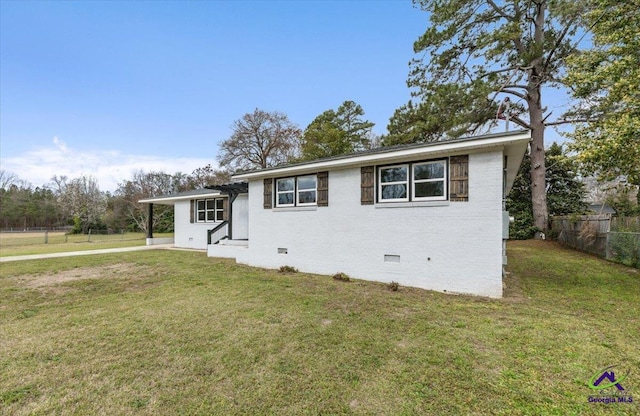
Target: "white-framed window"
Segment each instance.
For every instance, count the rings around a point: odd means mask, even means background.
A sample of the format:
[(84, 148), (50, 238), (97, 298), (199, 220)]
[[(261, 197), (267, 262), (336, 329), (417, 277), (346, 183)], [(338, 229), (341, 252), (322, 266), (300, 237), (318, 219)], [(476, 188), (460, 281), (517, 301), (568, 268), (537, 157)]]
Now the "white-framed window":
[(378, 193), (380, 201), (388, 202), (409, 201), (409, 166), (407, 163), (402, 165), (379, 167), (379, 180)]
[(215, 200), (215, 221), (218, 222), (222, 222), (224, 217), (223, 209), (224, 205), (224, 200), (220, 198), (216, 199)]
[(300, 176), (296, 178), (297, 187), (296, 188), (297, 196), (296, 200), (298, 206), (316, 205), (317, 199), (317, 179), (316, 175), (309, 175), (305, 176)]
[(223, 209), (224, 203), (222, 198), (217, 198), (213, 199), (208, 199), (196, 200), (196, 222), (219, 222), (223, 221)]
[(276, 179), (276, 206), (280, 207), (284, 207), (295, 206), (295, 178), (292, 177), (288, 178)]
[(447, 162), (445, 158), (438, 160), (426, 161), (388, 166), (383, 166), (378, 168), (378, 202), (432, 201), (447, 200)]
[(317, 175), (306, 175), (304, 176), (281, 178), (276, 180), (275, 189), (275, 197), (276, 207), (312, 206), (317, 204)]
[(439, 200), (446, 200), (446, 160), (438, 160), (421, 163), (416, 163), (412, 165), (412, 200), (420, 201)]

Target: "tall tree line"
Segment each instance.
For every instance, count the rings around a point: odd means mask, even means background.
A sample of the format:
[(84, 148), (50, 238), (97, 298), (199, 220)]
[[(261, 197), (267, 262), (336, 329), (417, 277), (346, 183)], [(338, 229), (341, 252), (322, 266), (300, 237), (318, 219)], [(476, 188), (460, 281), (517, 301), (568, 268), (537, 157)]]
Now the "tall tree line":
[[(122, 181), (114, 193), (100, 191), (97, 181), (91, 176), (83, 176), (71, 179), (64, 176), (54, 176), (49, 184), (35, 187), (11, 173), (0, 170), (0, 229), (20, 229), (66, 227), (78, 233), (86, 233), (91, 229), (118, 231), (146, 231), (147, 221), (147, 212), (143, 205), (138, 203), (140, 199), (200, 188), (205, 186), (227, 182), (230, 177), (227, 172), (215, 169), (208, 165), (193, 171), (191, 175), (180, 173), (170, 174), (162, 172), (134, 172), (132, 178)], [(154, 206), (154, 230), (160, 232), (173, 230), (173, 208), (166, 206)]]

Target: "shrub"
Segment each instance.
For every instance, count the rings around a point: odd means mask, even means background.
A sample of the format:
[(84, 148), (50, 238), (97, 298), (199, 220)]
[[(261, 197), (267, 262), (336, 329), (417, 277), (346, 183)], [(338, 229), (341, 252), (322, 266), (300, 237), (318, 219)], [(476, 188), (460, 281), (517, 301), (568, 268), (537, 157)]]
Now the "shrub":
[(388, 288), (392, 291), (398, 291), (399, 287), (399, 283), (394, 281), (393, 281), (388, 284)]
[(350, 278), (347, 274), (340, 272), (337, 273), (333, 275), (333, 280), (346, 281), (346, 282), (350, 281)]
[(282, 273), (296, 273), (299, 271), (294, 267), (286, 265), (284, 265), (279, 268), (279, 272)]

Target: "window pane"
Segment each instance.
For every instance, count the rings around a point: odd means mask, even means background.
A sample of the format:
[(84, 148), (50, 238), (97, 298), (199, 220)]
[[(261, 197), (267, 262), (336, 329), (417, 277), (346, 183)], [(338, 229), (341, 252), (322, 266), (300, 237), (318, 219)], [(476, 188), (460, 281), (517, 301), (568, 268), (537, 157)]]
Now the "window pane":
[(199, 212), (198, 213), (198, 221), (205, 221), (205, 212), (203, 211)]
[(206, 208), (209, 209), (213, 209), (214, 207), (214, 202), (216, 201), (212, 200), (206, 200)]
[(290, 191), (294, 190), (294, 178), (288, 178), (286, 179), (279, 179), (277, 182), (277, 191)]
[(444, 196), (444, 181), (437, 181), (435, 182), (431, 182), (415, 183), (415, 197), (419, 198), (423, 197), (427, 197)]
[(303, 204), (311, 203), (315, 203), (316, 201), (316, 191), (302, 191), (298, 193), (298, 203)]
[(198, 200), (197, 203), (197, 209), (200, 210), (204, 210), (205, 208), (205, 201), (203, 200)]
[(211, 210), (207, 210), (206, 213), (206, 220), (209, 221), (214, 221), (215, 215), (215, 211)]
[(217, 199), (215, 200), (216, 206), (216, 208), (219, 209), (223, 209), (223, 200), (221, 199)]
[(278, 194), (278, 205), (291, 205), (294, 203), (294, 199), (293, 192), (288, 192), (286, 193), (282, 193)]
[(408, 197), (407, 196), (406, 184), (398, 184), (394, 185), (382, 185), (382, 199), (399, 199)]
[(444, 162), (434, 162), (436, 163), (431, 163), (416, 165), (414, 165), (414, 179), (418, 180), (425, 179), (431, 179), (444, 178)]
[(223, 211), (216, 211), (216, 220), (218, 221), (222, 221), (223, 219)]
[(385, 183), (388, 182), (392, 182), (407, 181), (407, 166), (399, 167), (385, 168), (380, 170), (381, 174), (381, 182)]
[(302, 177), (298, 177), (298, 188), (299, 190), (314, 189), (316, 188), (316, 176), (306, 176)]

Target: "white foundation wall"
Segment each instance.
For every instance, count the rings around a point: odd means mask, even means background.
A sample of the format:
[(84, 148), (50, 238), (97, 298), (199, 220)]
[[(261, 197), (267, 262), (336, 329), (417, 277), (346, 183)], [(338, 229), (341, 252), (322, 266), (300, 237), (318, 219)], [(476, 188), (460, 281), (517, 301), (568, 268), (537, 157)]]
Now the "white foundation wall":
[(177, 201), (174, 206), (174, 246), (181, 248), (201, 249), (206, 251), (207, 247), (207, 231), (215, 227), (219, 223), (190, 223), (190, 201)]
[[(432, 206), (383, 208), (384, 204), (360, 205), (360, 167), (329, 172), (329, 206), (311, 210), (263, 209), (263, 180), (253, 180), (249, 184), (249, 247), (237, 256), (237, 262), (274, 269), (286, 264), (305, 272), (331, 275), (341, 271), (354, 278), (384, 282), (394, 281), (402, 285), (449, 292), (495, 297), (502, 297), (502, 179), (503, 157), (500, 152), (469, 154), (469, 202), (449, 202), (439, 206)], [(285, 249), (288, 254), (278, 254), (278, 249)], [(176, 206), (176, 217), (183, 216)]]

